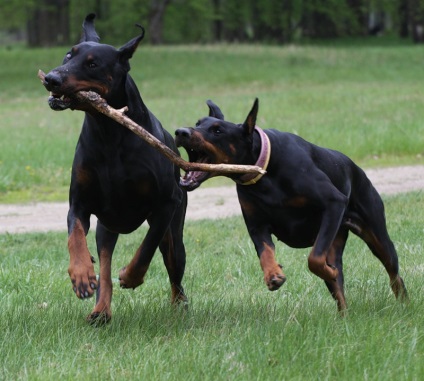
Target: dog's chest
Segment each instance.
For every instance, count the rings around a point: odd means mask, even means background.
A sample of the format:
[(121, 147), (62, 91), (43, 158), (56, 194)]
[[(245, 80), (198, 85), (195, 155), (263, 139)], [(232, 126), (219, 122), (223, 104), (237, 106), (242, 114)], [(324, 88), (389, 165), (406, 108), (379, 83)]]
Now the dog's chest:
[(321, 222), (322, 211), (311, 203), (307, 198), (299, 196), (289, 196), (280, 192), (262, 194), (255, 192), (239, 192), (239, 198), (242, 210), (247, 217), (245, 220), (249, 228), (266, 228), (281, 241), (290, 246), (299, 248), (312, 246), (318, 233)]
[(127, 215), (135, 214), (140, 215), (147, 215), (162, 193), (169, 190), (172, 177), (159, 175), (158, 164), (153, 160), (143, 155), (143, 151), (131, 149), (127, 147), (102, 147), (102, 149), (88, 149), (82, 144), (78, 147), (73, 167), (73, 187), (82, 198), (88, 199), (95, 210), (96, 214), (114, 215), (117, 210), (118, 214)]

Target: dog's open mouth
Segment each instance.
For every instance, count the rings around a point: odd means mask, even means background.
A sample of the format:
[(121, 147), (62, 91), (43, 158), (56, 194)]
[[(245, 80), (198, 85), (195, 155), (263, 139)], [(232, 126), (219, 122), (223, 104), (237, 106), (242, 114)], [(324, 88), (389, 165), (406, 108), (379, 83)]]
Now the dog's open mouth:
[[(70, 108), (74, 108), (75, 100), (72, 96), (61, 93), (50, 91), (50, 95), (48, 99), (48, 103), (51, 108), (56, 111), (61, 111)], [(40, 69), (37, 74), (42, 83), (46, 88), (47, 90), (51, 90), (51, 88), (46, 80), (46, 74)]]
[(56, 111), (60, 111), (65, 110), (69, 108), (73, 108), (73, 107), (75, 103), (75, 99), (67, 95), (51, 92), (48, 101), (50, 108)]
[[(199, 187), (204, 181), (212, 176), (211, 172), (195, 171), (187, 171), (184, 176), (180, 178), (180, 185), (188, 191), (191, 191)], [(196, 163), (206, 163), (211, 164), (212, 160), (208, 154), (202, 151), (196, 149), (182, 146), (187, 150), (189, 162)]]

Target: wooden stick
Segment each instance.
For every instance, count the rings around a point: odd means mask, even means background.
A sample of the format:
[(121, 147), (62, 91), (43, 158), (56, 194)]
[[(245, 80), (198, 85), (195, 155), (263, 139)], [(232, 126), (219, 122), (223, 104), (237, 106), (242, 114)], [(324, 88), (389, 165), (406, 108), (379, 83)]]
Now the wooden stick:
[[(251, 173), (264, 174), (267, 172), (258, 166), (250, 165), (216, 164), (198, 163), (188, 162), (184, 160), (171, 149), (142, 127), (125, 115), (128, 110), (127, 107), (117, 110), (109, 106), (105, 100), (98, 94), (92, 91), (79, 91), (76, 95), (78, 101), (90, 104), (94, 108), (101, 113), (111, 118), (120, 124), (129, 129), (144, 140), (150, 145), (158, 150), (177, 166), (186, 171), (198, 171), (223, 173)], [(45, 75), (40, 69), (37, 76), (44, 82)]]

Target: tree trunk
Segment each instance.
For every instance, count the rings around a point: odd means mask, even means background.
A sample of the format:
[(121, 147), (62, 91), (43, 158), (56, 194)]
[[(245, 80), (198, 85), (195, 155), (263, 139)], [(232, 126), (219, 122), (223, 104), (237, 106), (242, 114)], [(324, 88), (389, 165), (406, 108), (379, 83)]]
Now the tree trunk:
[(409, 0), (409, 12), (408, 10), (412, 31), (412, 35), (414, 43), (424, 43), (424, 16), (423, 7), (420, 0)]
[(151, 2), (149, 16), (149, 36), (151, 44), (161, 44), (163, 41), (163, 21), (164, 15), (166, 8), (172, 0), (152, 0)]
[(399, 34), (401, 38), (405, 38), (409, 37), (409, 23), (410, 23), (409, 19), (408, 4), (408, 0), (399, 0), (399, 8), (398, 6), (399, 14), (400, 25), (399, 28)]
[(369, 9), (366, 8), (366, 3), (362, 0), (348, 0), (348, 4), (354, 15), (358, 26), (359, 28), (359, 35), (366, 35), (368, 32), (368, 15)]
[(338, 37), (337, 30), (334, 23), (327, 14), (321, 12), (313, 11), (311, 17), (311, 24), (309, 25), (309, 29), (313, 37), (320, 38), (333, 38)]
[(293, 1), (287, 1), (283, 3), (282, 16), (284, 21), (283, 22), (283, 32), (284, 34), (282, 38), (281, 42), (287, 43), (292, 42), (294, 33), (293, 20)]
[(69, 44), (70, 39), (69, 16), (69, 0), (44, 0), (43, 3), (33, 10), (31, 17), (28, 21), (27, 25), (28, 41), (28, 45), (32, 47), (44, 47)]
[(213, 10), (214, 14), (213, 25), (213, 37), (215, 42), (220, 42), (222, 39), (222, 33), (223, 25), (221, 13), (221, 0), (213, 0)]

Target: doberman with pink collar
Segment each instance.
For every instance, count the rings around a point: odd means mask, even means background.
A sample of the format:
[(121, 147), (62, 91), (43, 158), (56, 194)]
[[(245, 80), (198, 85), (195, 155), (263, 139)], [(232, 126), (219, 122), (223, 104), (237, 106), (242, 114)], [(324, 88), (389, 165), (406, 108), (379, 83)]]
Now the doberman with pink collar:
[[(195, 128), (181, 128), (176, 131), (176, 144), (186, 149), (191, 162), (197, 162), (259, 165), (268, 171), (265, 175), (237, 174), (228, 176), (236, 182), (238, 196), (246, 226), (256, 249), (264, 275), (264, 280), (270, 290), (276, 290), (285, 282), (286, 278), (275, 258), (275, 247), (271, 236), (275, 235), (281, 241), (294, 248), (312, 247), (308, 260), (309, 269), (324, 281), (331, 294), (337, 303), (339, 311), (344, 311), (347, 307), (345, 298), (342, 255), (350, 231), (358, 236), (367, 244), (371, 251), (383, 264), (389, 276), (391, 287), (396, 297), (407, 298), (407, 292), (398, 270), (398, 256), (387, 232), (383, 202), (363, 170), (342, 153), (314, 145), (295, 135), (270, 129), (262, 130), (256, 126), (258, 103), (257, 98), (243, 125), (225, 121), (221, 110), (212, 102), (208, 100), (209, 116), (199, 120)], [(196, 189), (206, 180), (217, 174), (202, 172), (188, 172), (181, 180), (181, 185), (189, 191)]]
[[(129, 130), (86, 105), (78, 103), (74, 94), (82, 90), (92, 90), (100, 94), (112, 107), (118, 109), (128, 106), (128, 116), (178, 153), (174, 140), (162, 127), (160, 123), (145, 105), (134, 82), (128, 73), (130, 69), (129, 61), (144, 35), (144, 31), (119, 49), (100, 43), (94, 27), (94, 14), (86, 16), (83, 26), (84, 32), (81, 42), (67, 53), (62, 65), (52, 70), (45, 77), (44, 85), (52, 94), (49, 99), (50, 107), (55, 110), (75, 109), (85, 111), (85, 117), (74, 158), (69, 196), (70, 206), (68, 217), (68, 245), (70, 256), (69, 273), (76, 296), (81, 299), (89, 298), (97, 291), (96, 305), (86, 319), (91, 323), (101, 323), (109, 321), (111, 317), (112, 283), (111, 272), (112, 256), (119, 234), (132, 232), (146, 221), (150, 226), (144, 239), (130, 263), (119, 272), (121, 288), (134, 288), (142, 284), (152, 258), (157, 248), (161, 251), (171, 284), (171, 302), (187, 301), (181, 284), (185, 267), (185, 250), (183, 242), (183, 229), (188, 195), (179, 187), (180, 171), (170, 161)], [(100, 277), (97, 281), (86, 239), (92, 214), (97, 216), (96, 240), (100, 266)]]

